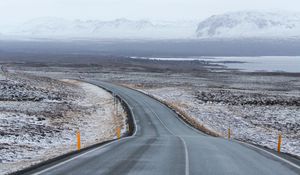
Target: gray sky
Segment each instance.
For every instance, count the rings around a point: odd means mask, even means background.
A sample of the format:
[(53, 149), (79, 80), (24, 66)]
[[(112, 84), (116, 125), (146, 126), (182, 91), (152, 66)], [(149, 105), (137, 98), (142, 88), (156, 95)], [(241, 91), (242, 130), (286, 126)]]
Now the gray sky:
[(140, 19), (163, 20), (181, 20), (202, 19), (211, 15), (232, 11), (249, 10), (276, 10), (291, 11), (295, 12), (300, 11), (300, 0), (0, 0), (0, 25), (14, 24), (26, 21), (34, 18), (51, 16), (56, 17), (63, 17), (69, 19), (88, 19), (111, 20), (117, 18)]

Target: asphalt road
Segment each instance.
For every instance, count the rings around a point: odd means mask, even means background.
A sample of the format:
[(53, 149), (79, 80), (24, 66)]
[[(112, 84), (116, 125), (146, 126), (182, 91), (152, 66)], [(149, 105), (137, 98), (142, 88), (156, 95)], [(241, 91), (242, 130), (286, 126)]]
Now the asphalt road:
[(216, 138), (208, 136), (190, 127), (180, 120), (172, 110), (153, 99), (136, 91), (122, 87), (106, 83), (93, 81), (92, 83), (103, 86), (117, 94), (126, 101), (132, 109), (137, 127), (133, 136), (116, 141), (94, 149), (36, 172), (36, 174), (47, 174), (51, 175), (56, 174), (76, 174), (80, 175), (89, 174), (103, 174), (114, 175), (118, 174), (161, 175), (176, 175), (201, 174), (206, 175), (210, 174), (251, 175), (271, 175), (300, 174), (300, 172), (298, 168), (263, 151), (232, 141), (220, 138)]

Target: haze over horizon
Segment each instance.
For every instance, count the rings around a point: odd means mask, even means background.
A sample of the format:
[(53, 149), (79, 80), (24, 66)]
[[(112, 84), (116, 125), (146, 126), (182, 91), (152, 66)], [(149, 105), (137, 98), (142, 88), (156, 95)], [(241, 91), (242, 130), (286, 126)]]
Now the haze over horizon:
[(56, 17), (68, 19), (95, 20), (111, 20), (119, 18), (125, 18), (135, 20), (143, 19), (154, 20), (202, 20), (212, 15), (224, 13), (232, 11), (242, 11), (249, 10), (268, 11), (272, 10), (283, 11), (300, 12), (299, 8), (300, 2), (296, 0), (277, 1), (269, 0), (255, 0), (251, 1), (229, 0), (225, 1), (213, 0), (191, 0), (187, 1), (181, 0), (166, 0), (162, 1), (156, 0), (132, 0), (128, 1), (120, 0), (78, 0), (74, 1), (68, 0), (21, 0), (23, 1), (13, 0), (8, 1), (4, 0), (0, 0), (0, 25), (16, 25), (36, 18), (45, 17)]

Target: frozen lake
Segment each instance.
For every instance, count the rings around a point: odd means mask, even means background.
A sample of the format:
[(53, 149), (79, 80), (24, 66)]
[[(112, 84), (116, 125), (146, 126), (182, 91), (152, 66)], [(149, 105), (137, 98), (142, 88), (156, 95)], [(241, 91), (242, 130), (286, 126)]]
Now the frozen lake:
[(300, 72), (300, 56), (264, 56), (262, 57), (196, 57), (190, 58), (192, 57), (186, 58), (149, 58), (147, 59), (156, 60), (170, 60), (174, 61), (193, 60), (198, 60), (207, 61), (211, 63), (214, 63), (226, 66), (227, 67), (233, 69), (238, 69), (242, 71), (252, 72), (256, 71), (275, 72)]

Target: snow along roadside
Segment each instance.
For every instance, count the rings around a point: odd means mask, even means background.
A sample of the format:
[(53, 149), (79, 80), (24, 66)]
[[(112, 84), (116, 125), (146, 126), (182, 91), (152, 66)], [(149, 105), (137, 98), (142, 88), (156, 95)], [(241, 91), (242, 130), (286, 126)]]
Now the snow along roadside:
[[(277, 108), (276, 112), (265, 109), (271, 107), (255, 107), (243, 109), (235, 107), (233, 111), (233, 107), (222, 104), (207, 103), (199, 104), (190, 90), (186, 88), (153, 88), (147, 89), (146, 88), (134, 88), (157, 99), (174, 109), (185, 118), (183, 119), (195, 127), (211, 135), (227, 137), (227, 130), (229, 125), (233, 131), (232, 136), (235, 139), (257, 145), (260, 145), (275, 150), (277, 149), (277, 135), (276, 131), (262, 127), (252, 125), (240, 117), (235, 116), (238, 114), (251, 114), (251, 110), (258, 111), (262, 108), (266, 113), (259, 112), (265, 116), (258, 118), (253, 117), (251, 118), (253, 123), (267, 120), (276, 127), (275, 123), (287, 123), (287, 122), (299, 120), (299, 109), (296, 107), (285, 107), (276, 106), (272, 108)], [(281, 151), (298, 157), (300, 156), (299, 147), (300, 143), (298, 133), (293, 134), (284, 134)], [(274, 115), (270, 120), (267, 116)], [(284, 110), (279, 110), (278, 109), (284, 108)], [(281, 115), (277, 115), (278, 112)]]
[[(119, 126), (121, 129), (122, 134), (126, 132), (126, 113), (122, 107), (119, 101), (117, 101), (118, 105), (114, 105), (114, 101), (113, 97), (110, 93), (103, 89), (97, 86), (88, 83), (75, 80), (60, 80), (62, 81), (76, 85), (83, 89), (84, 89), (86, 98), (82, 100), (76, 102), (80, 106), (87, 107), (89, 110), (89, 115), (82, 116), (85, 117), (79, 120), (83, 123), (78, 123), (79, 127), (77, 128), (81, 131), (82, 146), (85, 147), (101, 142), (115, 138), (116, 138), (116, 130)], [(117, 116), (115, 110), (118, 110)]]
[[(111, 94), (103, 89), (91, 84), (74, 80), (62, 80), (63, 82), (71, 84), (81, 90), (77, 92), (83, 92), (83, 98), (79, 98), (71, 102), (74, 106), (78, 106), (76, 111), (71, 109), (65, 112), (62, 117), (56, 118), (47, 118), (46, 116), (44, 121), (40, 122), (37, 120), (39, 116), (32, 116), (21, 113), (15, 113), (13, 114), (5, 112), (0, 113), (0, 119), (4, 119), (10, 123), (19, 123), (16, 121), (21, 121), (22, 126), (5, 126), (13, 130), (14, 127), (21, 128), (25, 125), (42, 125), (51, 128), (58, 124), (61, 125), (57, 133), (47, 135), (43, 138), (33, 138), (41, 136), (37, 135), (23, 136), (21, 133), (19, 137), (8, 135), (0, 138), (0, 145), (7, 145), (7, 149), (1, 150), (0, 160), (4, 160), (0, 162), (0, 174), (7, 174), (33, 165), (72, 151), (76, 150), (76, 131), (80, 129), (82, 148), (98, 143), (115, 138), (116, 128), (121, 127), (123, 132), (126, 131), (126, 116), (125, 112), (120, 104), (118, 105), (118, 116), (115, 115), (114, 108), (114, 100)], [(35, 132), (39, 132), (38, 128)]]

